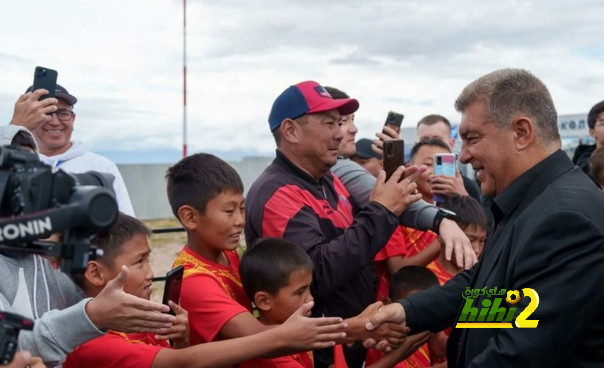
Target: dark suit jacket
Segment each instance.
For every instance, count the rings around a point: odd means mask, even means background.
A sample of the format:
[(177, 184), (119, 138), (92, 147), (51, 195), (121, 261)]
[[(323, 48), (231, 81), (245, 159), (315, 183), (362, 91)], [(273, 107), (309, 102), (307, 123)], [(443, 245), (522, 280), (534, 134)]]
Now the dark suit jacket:
[[(540, 300), (539, 306), (529, 318), (539, 320), (538, 328), (486, 329), (454, 329), (448, 341), (449, 367), (604, 367), (604, 195), (582, 171), (573, 165), (563, 151), (557, 151), (518, 178), (494, 199), (493, 211), (496, 227), (487, 242), (483, 256), (473, 268), (456, 276), (441, 288), (432, 288), (401, 301), (406, 311), (408, 324), (414, 332), (429, 329), (437, 331), (457, 323), (464, 300), (461, 295), (468, 285), (472, 288), (495, 287), (516, 290), (531, 288), (537, 291)], [(516, 315), (528, 304), (529, 298), (523, 298)]]

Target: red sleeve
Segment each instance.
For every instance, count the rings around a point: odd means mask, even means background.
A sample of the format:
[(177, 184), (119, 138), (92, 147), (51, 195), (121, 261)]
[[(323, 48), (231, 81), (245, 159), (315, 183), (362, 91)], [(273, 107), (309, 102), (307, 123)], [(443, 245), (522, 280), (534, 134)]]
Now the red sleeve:
[(76, 368), (80, 367), (93, 368), (142, 368), (151, 367), (156, 356), (163, 347), (144, 344), (136, 344), (126, 341), (121, 336), (107, 334), (89, 341), (79, 346), (71, 353), (67, 357), (63, 365), (64, 368)]
[(399, 225), (394, 232), (391, 237), (386, 244), (376, 255), (374, 261), (382, 261), (387, 259), (391, 257), (402, 255), (406, 257), (408, 256), (408, 246), (405, 242), (405, 236), (403, 232), (403, 227)]
[(191, 334), (191, 344), (213, 341), (216, 336), (227, 322), (237, 314), (245, 312), (249, 313), (249, 310), (230, 297), (214, 278), (199, 274), (183, 278), (182, 290), (184, 291), (181, 296), (181, 306), (188, 311)]

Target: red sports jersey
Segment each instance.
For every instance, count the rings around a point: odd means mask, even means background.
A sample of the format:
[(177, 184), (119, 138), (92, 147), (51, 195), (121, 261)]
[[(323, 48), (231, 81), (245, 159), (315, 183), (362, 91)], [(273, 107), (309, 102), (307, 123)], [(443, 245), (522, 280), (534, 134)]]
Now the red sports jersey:
[(213, 341), (226, 323), (237, 314), (245, 312), (251, 312), (252, 307), (243, 289), (239, 273), (239, 259), (236, 251), (224, 251), (230, 263), (229, 265), (222, 265), (206, 260), (185, 245), (172, 266), (184, 265), (184, 275), (182, 283), (180, 305), (187, 311), (190, 325), (190, 345)]
[(159, 351), (163, 348), (170, 348), (169, 344), (163, 340), (156, 340), (153, 333), (141, 333), (127, 334), (110, 330), (107, 334), (91, 340), (75, 348), (73, 352), (68, 355), (63, 365), (64, 368), (77, 368), (81, 367), (92, 368), (142, 368), (151, 367), (152, 363)]
[(376, 256), (374, 260), (376, 265), (376, 270), (378, 278), (378, 282), (376, 299), (380, 301), (389, 297), (389, 274), (385, 259), (396, 256), (413, 257), (422, 251), (436, 239), (437, 235), (431, 231), (422, 231), (402, 226), (398, 227), (388, 242), (380, 252)]
[(437, 258), (436, 259), (426, 266), (426, 267), (436, 275), (441, 286), (452, 278), (454, 275), (450, 273), (446, 270), (444, 268)]

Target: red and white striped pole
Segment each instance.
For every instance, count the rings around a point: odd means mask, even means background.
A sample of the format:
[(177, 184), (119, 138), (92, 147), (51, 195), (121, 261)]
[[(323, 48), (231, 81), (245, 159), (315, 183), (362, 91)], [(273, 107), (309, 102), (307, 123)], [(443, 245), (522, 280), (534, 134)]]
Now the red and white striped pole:
[(186, 0), (183, 0), (183, 158), (187, 157), (187, 67), (186, 38)]

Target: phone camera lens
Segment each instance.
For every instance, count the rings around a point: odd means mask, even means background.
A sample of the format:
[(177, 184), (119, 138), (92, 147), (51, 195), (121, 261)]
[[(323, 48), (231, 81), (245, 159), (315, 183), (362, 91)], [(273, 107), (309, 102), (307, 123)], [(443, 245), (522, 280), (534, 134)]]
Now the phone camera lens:
[(386, 153), (388, 157), (391, 157), (392, 155), (392, 146), (391, 144), (387, 144), (386, 147)]

